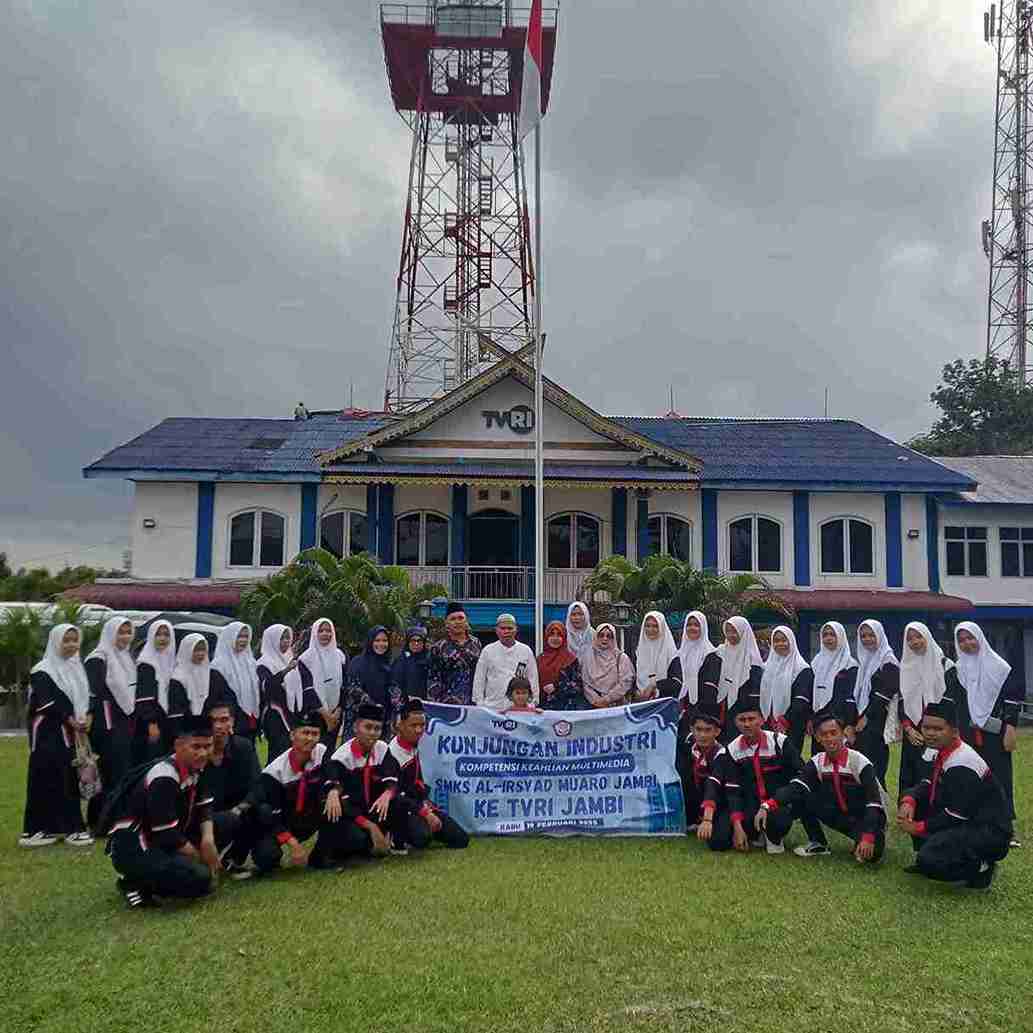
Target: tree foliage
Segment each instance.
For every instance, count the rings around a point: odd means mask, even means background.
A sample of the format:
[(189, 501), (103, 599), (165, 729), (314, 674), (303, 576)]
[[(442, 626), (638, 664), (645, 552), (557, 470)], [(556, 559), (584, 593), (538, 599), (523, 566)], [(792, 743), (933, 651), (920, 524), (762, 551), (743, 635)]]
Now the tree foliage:
[(0, 601), (51, 602), (60, 594), (69, 589), (92, 583), (98, 578), (124, 576), (124, 572), (104, 570), (86, 566), (65, 567), (53, 574), (45, 567), (27, 569), (23, 567), (12, 573), (7, 563), (6, 554), (0, 553)]
[(296, 634), (305, 632), (315, 620), (324, 617), (334, 621), (340, 647), (354, 653), (363, 645), (369, 627), (380, 624), (400, 634), (413, 619), (419, 601), (447, 594), (443, 585), (432, 584), (413, 589), (404, 566), (382, 566), (365, 553), (340, 559), (326, 550), (315, 548), (304, 551), (283, 570), (260, 582), (242, 596), (237, 616), (254, 627), (257, 636), (272, 623), (283, 623), (295, 629)]
[(752, 620), (762, 619), (774, 614), (789, 620), (795, 620), (794, 609), (779, 598), (764, 578), (749, 573), (723, 575), (697, 570), (688, 563), (669, 556), (654, 555), (647, 558), (640, 567), (621, 556), (612, 556), (602, 561), (586, 579), (583, 588), (587, 600), (594, 605), (602, 595), (610, 602), (625, 602), (631, 606), (636, 624), (641, 621), (647, 611), (656, 610), (669, 614), (681, 614), (698, 609), (705, 614), (715, 631), (731, 616), (740, 614)]
[(927, 434), (908, 441), (909, 446), (927, 455), (960, 456), (986, 454), (1028, 454), (1033, 452), (1033, 388), (1025, 384), (1021, 375), (1000, 358), (965, 360), (959, 359), (943, 367), (942, 381), (929, 397), (942, 413)]

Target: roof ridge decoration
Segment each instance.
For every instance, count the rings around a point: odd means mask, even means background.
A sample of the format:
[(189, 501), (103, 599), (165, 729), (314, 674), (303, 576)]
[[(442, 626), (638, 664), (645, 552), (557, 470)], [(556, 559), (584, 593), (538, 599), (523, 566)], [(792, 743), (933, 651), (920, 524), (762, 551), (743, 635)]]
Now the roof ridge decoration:
[[(534, 371), (521, 357), (527, 352), (525, 348), (511, 354), (477, 376), (425, 407), (389, 426), (330, 450), (315, 455), (321, 467), (338, 462), (351, 455), (372, 450), (423, 429), (511, 375), (533, 391)], [(704, 465), (699, 458), (684, 451), (663, 445), (648, 437), (625, 428), (612, 419), (597, 412), (550, 379), (543, 377), (544, 398), (589, 429), (603, 436), (640, 452), (644, 456), (655, 456), (698, 476)]]

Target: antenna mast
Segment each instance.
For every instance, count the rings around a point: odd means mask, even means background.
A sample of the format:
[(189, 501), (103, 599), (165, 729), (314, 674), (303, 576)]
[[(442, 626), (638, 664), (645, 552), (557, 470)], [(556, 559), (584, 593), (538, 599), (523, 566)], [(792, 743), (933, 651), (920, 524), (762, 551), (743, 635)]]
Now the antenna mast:
[(1005, 360), (1029, 384), (1033, 376), (1029, 343), (1031, 320), (1031, 242), (1033, 230), (1029, 200), (1030, 163), (1033, 152), (1033, 112), (1029, 91), (1030, 30), (1033, 17), (1033, 0), (1004, 0), (984, 13), (984, 41), (995, 48), (997, 62), (992, 215), (982, 223), (982, 245), (990, 266), (987, 315), (987, 356)]

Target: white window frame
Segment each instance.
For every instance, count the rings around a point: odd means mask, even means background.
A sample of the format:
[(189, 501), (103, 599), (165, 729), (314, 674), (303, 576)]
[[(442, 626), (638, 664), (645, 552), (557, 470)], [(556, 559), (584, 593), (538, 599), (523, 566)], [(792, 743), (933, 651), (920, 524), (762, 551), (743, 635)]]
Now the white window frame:
[[(726, 521), (725, 528), (725, 563), (727, 571), (731, 573), (751, 573), (763, 576), (781, 574), (785, 573), (785, 527), (782, 521), (766, 513), (753, 512), (740, 514)], [(777, 570), (758, 571), (759, 536), (757, 532), (757, 523), (758, 519), (765, 519), (777, 525), (779, 529), (779, 566)], [(751, 533), (751, 567), (748, 571), (734, 570), (731, 566), (731, 525), (749, 518), (752, 522)]]
[(695, 529), (693, 521), (682, 514), (665, 512), (655, 512), (648, 515), (647, 524), (654, 519), (659, 519), (661, 523), (660, 546), (659, 555), (669, 556), (668, 520), (673, 519), (680, 521), (689, 527), (689, 553), (688, 562), (693, 562), (695, 546)]
[[(992, 576), (991, 524), (949, 524), (944, 523), (942, 530), (942, 571), (944, 577), (988, 578)], [(964, 563), (965, 569), (962, 574), (950, 573), (948, 569), (947, 546), (949, 542), (961, 542), (965, 545), (964, 554)], [(970, 552), (968, 546), (970, 542), (981, 542), (986, 548), (986, 574), (970, 574)], [(947, 538), (947, 526), (962, 528), (966, 533), (966, 538)], [(981, 528), (987, 533), (983, 539), (968, 539), (967, 532), (969, 528)]]
[[(998, 554), (1000, 565), (1000, 576), (1009, 580), (1019, 581), (1028, 578), (1033, 578), (1033, 569), (1027, 571), (1025, 563), (1023, 545), (1032, 543), (1022, 538), (1022, 532), (1033, 530), (1029, 525), (1002, 525), (997, 528), (999, 549)], [(1020, 573), (1016, 575), (1004, 574), (1003, 549), (1005, 545), (1012, 545), (1018, 547), (1018, 553)], [(1003, 539), (1002, 534), (1003, 530), (1019, 531), (1019, 539)]]
[[(286, 566), (289, 553), (290, 519), (287, 514), (268, 506), (251, 506), (236, 511), (228, 515), (226, 525), (226, 568), (234, 570), (278, 570)], [(280, 564), (261, 565), (261, 537), (264, 513), (268, 513), (283, 520), (283, 553)], [(243, 565), (231, 563), (232, 547), (232, 526), (235, 519), (249, 514), (255, 515), (252, 545), (252, 563)]]
[[(821, 576), (834, 577), (875, 577), (878, 571), (877, 527), (871, 520), (855, 514), (845, 514), (830, 517), (821, 521), (818, 526), (817, 546), (818, 550), (818, 568)], [(855, 521), (871, 528), (872, 556), (871, 571), (855, 571), (850, 568), (850, 521)], [(821, 533), (823, 528), (834, 523), (844, 524), (843, 538), (844, 544), (844, 571), (827, 571), (824, 567), (824, 558)]]
[[(426, 529), (428, 515), (444, 520), (446, 525), (448, 549), (447, 559), (445, 565), (435, 565), (428, 569), (445, 570), (451, 566), (451, 520), (446, 514), (430, 509), (415, 509), (396, 515), (394, 525), (394, 539), (395, 563), (400, 566), (407, 567), (426, 567), (426, 546), (427, 542)], [(420, 519), (419, 528), (419, 558), (416, 564), (400, 563), (398, 556), (398, 525), (402, 520), (418, 515)]]
[(353, 507), (340, 507), (321, 514), (317, 528), (318, 540), (320, 547), (322, 542), (322, 524), (324, 520), (339, 514), (344, 514), (348, 519), (348, 524), (344, 536), (344, 554), (341, 558), (347, 558), (352, 555), (371, 555), (368, 545), (368, 536), (367, 540), (367, 547), (362, 553), (352, 554), (350, 550), (350, 523), (351, 515), (355, 514), (367, 520), (367, 528), (369, 520), (368, 514), (364, 511)]
[(576, 525), (576, 519), (581, 516), (596, 523), (598, 534), (598, 562), (602, 561), (606, 556), (605, 548), (604, 521), (596, 515), (585, 511), (572, 510), (553, 513), (546, 519), (544, 531), (544, 542), (545, 560), (548, 561), (549, 541), (549, 528), (552, 522), (564, 518), (569, 521), (571, 533), (570, 544), (570, 565), (563, 567), (547, 567), (551, 570), (569, 570), (574, 571), (595, 569), (593, 567), (583, 568), (576, 566), (577, 552)]

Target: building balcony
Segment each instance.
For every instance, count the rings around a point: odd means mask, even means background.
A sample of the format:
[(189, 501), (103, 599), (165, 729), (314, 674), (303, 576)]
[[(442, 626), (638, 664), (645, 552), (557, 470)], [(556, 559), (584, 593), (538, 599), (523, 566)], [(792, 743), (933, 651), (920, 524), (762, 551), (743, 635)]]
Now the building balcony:
[[(419, 567), (405, 567), (414, 588), (429, 584), (443, 585), (449, 598), (464, 601), (530, 601), (534, 599), (534, 568), (519, 566), (475, 566)], [(545, 569), (544, 602), (552, 604), (567, 604), (577, 599), (585, 579), (592, 571), (588, 569)]]

